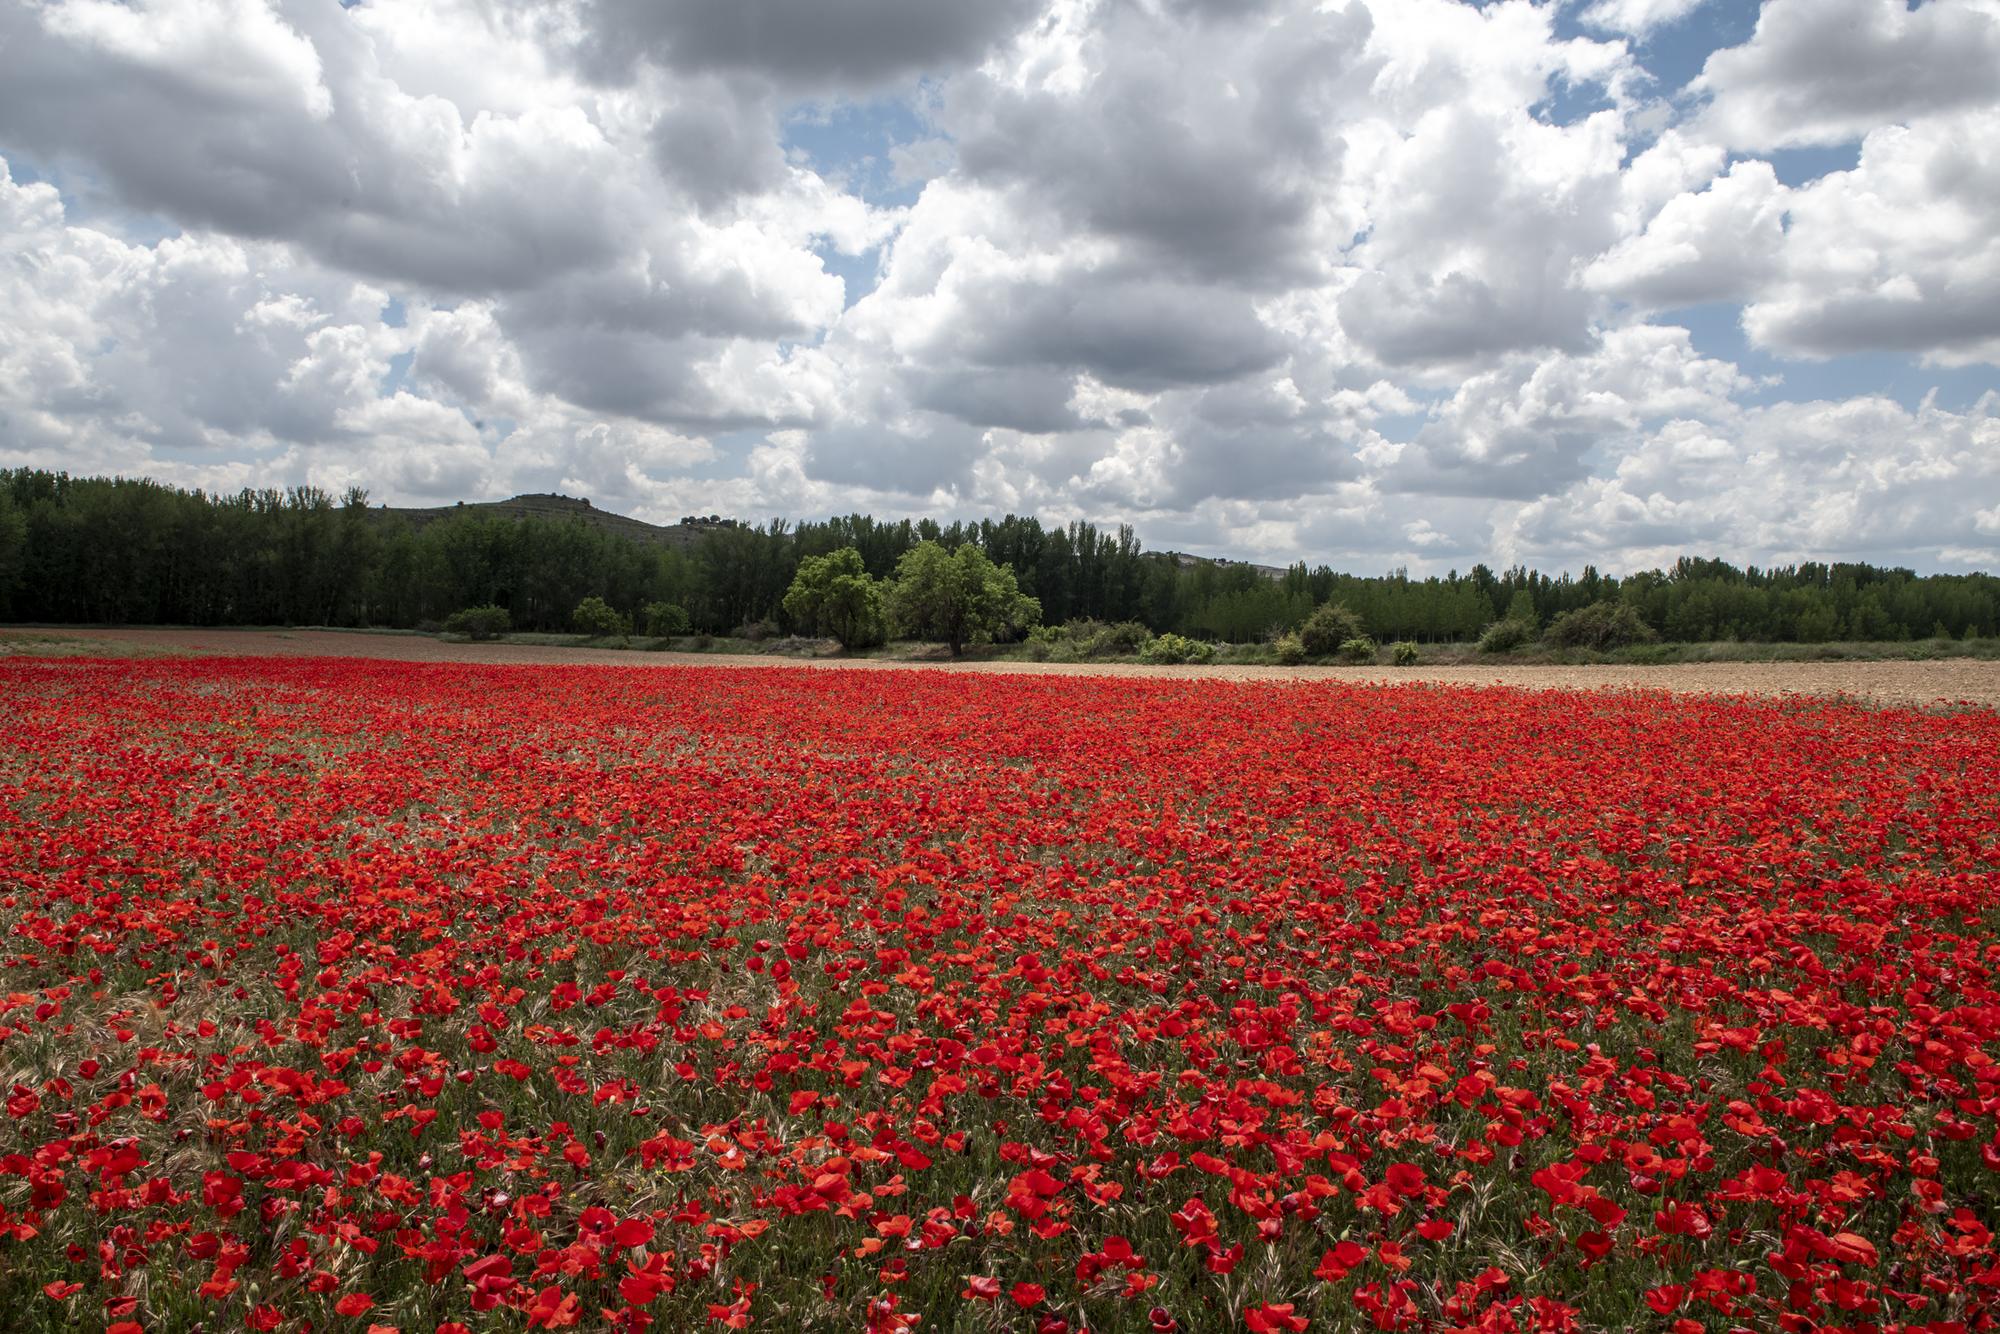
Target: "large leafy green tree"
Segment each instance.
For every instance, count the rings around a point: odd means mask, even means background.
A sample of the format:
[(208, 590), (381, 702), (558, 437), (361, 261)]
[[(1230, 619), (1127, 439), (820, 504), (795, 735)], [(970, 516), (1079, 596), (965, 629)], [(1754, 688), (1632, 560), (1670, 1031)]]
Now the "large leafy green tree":
[(956, 656), (975, 640), (1004, 638), (1040, 623), (1041, 603), (1021, 593), (1013, 569), (994, 563), (980, 547), (967, 543), (949, 551), (936, 541), (924, 541), (911, 548), (899, 561), (890, 605), (897, 627), (907, 635), (944, 641)]
[(886, 637), (884, 598), (881, 585), (868, 575), (861, 553), (855, 547), (845, 547), (827, 554), (803, 559), (781, 604), (785, 613), (796, 625), (836, 638), (845, 649), (867, 648), (882, 643)]

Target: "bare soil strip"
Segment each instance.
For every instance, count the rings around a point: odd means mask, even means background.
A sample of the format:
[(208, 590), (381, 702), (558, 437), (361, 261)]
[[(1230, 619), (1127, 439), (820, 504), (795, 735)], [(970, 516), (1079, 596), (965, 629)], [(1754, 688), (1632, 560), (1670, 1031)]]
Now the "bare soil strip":
[(834, 658), (810, 660), (776, 656), (699, 654), (535, 645), (454, 643), (423, 636), (320, 630), (94, 629), (89, 630), (0, 632), (0, 654), (60, 651), (66, 656), (84, 656), (95, 650), (117, 655), (169, 653), (206, 656), (351, 657), (401, 661), (542, 665), (661, 666), (948, 671), (1012, 674), (1096, 675), (1245, 681), (1334, 680), (1369, 682), (1432, 682), (1542, 689), (1655, 689), (1686, 693), (1847, 696), (1879, 703), (1910, 705), (1963, 704), (2000, 707), (2000, 662), (1971, 660), (1828, 663), (1731, 663), (1634, 666), (1477, 665), (1419, 668), (1214, 666), (1153, 667), (1127, 663), (1045, 664), (1016, 661), (921, 662)]

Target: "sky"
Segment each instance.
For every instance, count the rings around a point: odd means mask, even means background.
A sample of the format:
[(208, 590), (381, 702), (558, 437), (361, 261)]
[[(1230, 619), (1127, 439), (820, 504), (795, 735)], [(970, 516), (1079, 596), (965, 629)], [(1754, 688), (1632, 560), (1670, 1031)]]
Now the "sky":
[(677, 0), (0, 0), (0, 464), (143, 476), (212, 490), (309, 485), (410, 505), (554, 490), (644, 518), (1035, 515), (1134, 525), (1146, 547), (1372, 572), (1514, 564), (1627, 571), (1702, 553), (1750, 563), (1862, 558), (1934, 571), (2000, 567), (2000, 0)]

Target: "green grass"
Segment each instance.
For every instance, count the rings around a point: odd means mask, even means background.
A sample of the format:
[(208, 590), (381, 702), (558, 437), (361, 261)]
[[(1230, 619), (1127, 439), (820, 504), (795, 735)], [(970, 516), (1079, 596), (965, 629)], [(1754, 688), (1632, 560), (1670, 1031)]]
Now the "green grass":
[(70, 634), (36, 630), (0, 630), (0, 657), (16, 656), (54, 658), (149, 658), (169, 655), (172, 651), (157, 647), (92, 638), (85, 634)]

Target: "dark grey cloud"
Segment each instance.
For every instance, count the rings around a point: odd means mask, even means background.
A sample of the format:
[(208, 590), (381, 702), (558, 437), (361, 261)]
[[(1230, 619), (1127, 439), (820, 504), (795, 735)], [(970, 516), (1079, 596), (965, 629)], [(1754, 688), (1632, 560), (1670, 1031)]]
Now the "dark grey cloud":
[(1482, 498), (1490, 500), (1528, 500), (1560, 492), (1590, 475), (1585, 456), (1600, 442), (1597, 433), (1564, 426), (1507, 426), (1480, 437), (1469, 437), (1458, 423), (1432, 423), (1425, 426), (1401, 461), (1386, 473), (1382, 483), (1387, 490), (1427, 495)]
[(1704, 121), (1719, 138), (1736, 146), (1756, 149), (1850, 141), (1885, 123), (1992, 103), (2000, 80), (2000, 10), (1968, 0), (1935, 0), (1918, 6), (1897, 0), (1766, 0), (1750, 42), (1712, 54), (1689, 90), (1711, 99)]
[(769, 340), (810, 336), (817, 325), (800, 310), (779, 305), (757, 287), (757, 275), (721, 265), (704, 275), (705, 282), (687, 283), (674, 256), (656, 256), (651, 251), (623, 256), (619, 264), (505, 296), (497, 308), (503, 325), (515, 332), (590, 330), (610, 336), (671, 337), (694, 332), (713, 337), (740, 337)]
[(1005, 369), (1035, 366), (1086, 370), (1107, 384), (1140, 390), (1225, 381), (1277, 364), (1285, 355), (1285, 343), (1261, 322), (1246, 294), (1227, 289), (1135, 280), (1093, 281), (1090, 274), (1078, 273), (1062, 284), (990, 284), (977, 293), (978, 324), (960, 334), (956, 344), (972, 362)]
[(1418, 275), (1395, 277), (1378, 273), (1364, 274), (1343, 298), (1340, 307), (1344, 328), (1384, 361), (1399, 365), (1468, 361), (1512, 350), (1540, 348), (1580, 349), (1589, 343), (1588, 298), (1571, 287), (1562, 271), (1544, 271), (1532, 285), (1507, 287), (1468, 273), (1449, 273), (1437, 278)]
[(1777, 301), (1751, 309), (1748, 325), (1759, 342), (1800, 354), (1823, 357), (1887, 351), (1948, 356), (1959, 353), (1976, 360), (2000, 350), (2000, 264), (1985, 272), (1960, 275), (1956, 281), (1940, 274), (1933, 282), (1911, 282), (1890, 292), (1853, 290), (1823, 293), (1810, 301)]
[(767, 92), (719, 79), (705, 79), (677, 86), (677, 103), (662, 110), (652, 126), (651, 141), (654, 157), (664, 175), (701, 209), (713, 212), (741, 198), (772, 192), (783, 183), (788, 169), (782, 150), (777, 116)]
[(700, 399), (702, 387), (692, 363), (708, 349), (691, 340), (635, 336), (629, 331), (529, 324), (514, 331), (513, 340), (523, 353), (531, 387), (589, 409), (650, 420), (699, 418), (706, 414)]
[[(940, 117), (956, 142), (963, 177), (1015, 192), (1021, 210), (1054, 213), (1065, 225), (1119, 241), (1134, 265), (1198, 281), (1224, 280), (1266, 286), (1310, 281), (1326, 264), (1313, 228), (1321, 191), (1340, 171), (1339, 106), (1367, 84), (1363, 53), (1373, 25), (1367, 8), (1357, 5), (1338, 12), (1293, 14), (1272, 27), (1236, 25), (1221, 33), (1180, 26), (1134, 8), (1116, 6), (1104, 17), (1104, 61), (1081, 91), (1026, 86), (972, 72), (951, 84)], [(1227, 79), (1194, 75), (1204, 43), (1222, 46), (1210, 56), (1231, 68)]]
[(794, 401), (780, 397), (757, 399), (721, 391), (705, 366), (723, 355), (728, 345), (721, 340), (684, 336), (659, 336), (587, 325), (510, 326), (503, 317), (501, 326), (519, 352), (528, 387), (584, 409), (707, 433), (808, 425), (812, 415)]
[[(576, 120), (560, 117), (467, 127), (448, 106), (414, 104), (391, 95), (370, 70), (368, 45), (339, 8), (296, 4), (282, 15), (268, 12), (237, 49), (222, 30), (174, 50), (175, 25), (163, 17), (143, 42), (81, 19), (95, 11), (75, 6), (10, 6), (0, 13), (0, 48), (7, 50), (7, 77), (0, 80), (0, 145), (84, 167), (131, 207), (241, 237), (294, 241), (331, 266), (460, 293), (512, 289), (604, 262), (618, 253), (624, 239), (604, 221), (623, 206), (605, 145), (578, 140)], [(227, 62), (199, 64), (218, 42)]]
[[(388, 284), (422, 299), (491, 301), (499, 335), (512, 339), (525, 385), (585, 409), (689, 427), (795, 422), (808, 414), (791, 400), (761, 407), (705, 384), (725, 340), (812, 340), (840, 312), (839, 285), (812, 250), (818, 227), (865, 228), (865, 208), (784, 162), (769, 92), (704, 77), (685, 79), (668, 94), (607, 105), (551, 102), (526, 80), (540, 62), (516, 47), (517, 69), (496, 74), (491, 85), (515, 107), (458, 106), (421, 81), (455, 76), (417, 65), (414, 91), (396, 84), (392, 62), (408, 57), (369, 25), (398, 18), (303, 1), (171, 9), (70, 0), (63, 4), (0, 7), (0, 38), (9, 74), (0, 80), (0, 150), (27, 151), (95, 183), (119, 205), (196, 231), (286, 245), (325, 269)], [(239, 355), (193, 375), (189, 384), (213, 400), (192, 415), (219, 432), (246, 433), (252, 424), (288, 440), (331, 430), (281, 386), (284, 362)], [(154, 402), (152, 437), (199, 434)]]
[(769, 76), (801, 90), (862, 89), (974, 62), (992, 45), (1015, 33), (1040, 10), (1042, 0), (979, 0), (975, 3), (950, 3), (937, 0), (693, 0), (594, 0), (585, 6), (584, 54), (594, 68), (627, 73), (641, 56), (674, 69), (729, 71)]
[[(787, 178), (771, 108), (757, 96), (732, 100), (727, 89), (696, 84), (652, 122), (656, 172), (617, 143), (578, 106), (466, 117), (442, 99), (412, 100), (387, 83), (368, 38), (343, 9), (294, 2), (263, 16), (260, 37), (220, 67), (168, 60), (174, 26), (162, 18), (147, 47), (128, 37), (108, 39), (74, 7), (0, 9), (0, 44), (8, 48), (9, 77), (0, 80), (0, 144), (80, 166), (133, 208), (239, 237), (287, 241), (333, 268), (444, 295), (510, 295), (530, 315), (676, 335), (783, 337), (801, 333), (799, 290), (772, 282), (771, 258), (787, 246), (739, 247), (731, 259), (695, 253), (676, 213), (783, 186)], [(799, 235), (786, 274), (811, 285), (818, 261), (801, 264), (809, 238)]]
[(971, 425), (991, 425), (1036, 434), (1075, 430), (1087, 424), (1070, 405), (1075, 376), (1066, 370), (1037, 367), (996, 368), (980, 366), (910, 372), (910, 397), (918, 407), (945, 414)]
[(1191, 507), (1208, 498), (1261, 502), (1285, 501), (1323, 492), (1362, 474), (1350, 443), (1314, 422), (1273, 423), (1224, 427), (1197, 420), (1184, 423), (1177, 433), (1180, 455), (1173, 488), (1165, 499), (1175, 507)]
[(983, 452), (980, 430), (943, 417), (925, 416), (913, 421), (826, 427), (813, 431), (802, 461), (809, 475), (820, 482), (863, 487), (882, 492), (921, 498), (937, 490), (952, 490), (968, 483), (973, 463)]
[[(300, 134), (313, 123), (305, 88), (283, 89), (277, 69), (264, 87), (247, 80), (204, 80), (198, 72), (130, 58), (76, 35), (55, 35), (46, 26), (61, 10), (19, 4), (0, 7), (0, 50), (6, 53), (7, 78), (0, 79), (0, 139), (10, 151), (80, 160), (98, 168), (128, 204), (243, 235), (276, 235), (299, 215), (291, 196), (304, 194), (307, 207), (324, 207), (339, 200), (338, 169), (315, 136)], [(210, 154), (217, 168), (211, 174), (192, 171), (194, 158)]]
[(1363, 473), (1354, 450), (1365, 431), (1301, 394), (1292, 380), (1263, 377), (1208, 388), (1174, 403), (1175, 415), (1163, 417), (1182, 444), (1185, 467), (1180, 487), (1192, 503), (1205, 495), (1235, 500), (1274, 501), (1324, 492)]
[[(1281, 0), (1164, 0), (1158, 7), (1177, 14), (1207, 20), (1228, 20), (1267, 13), (1280, 6)], [(1142, 0), (1125, 0), (1143, 10), (1145, 6)]]

